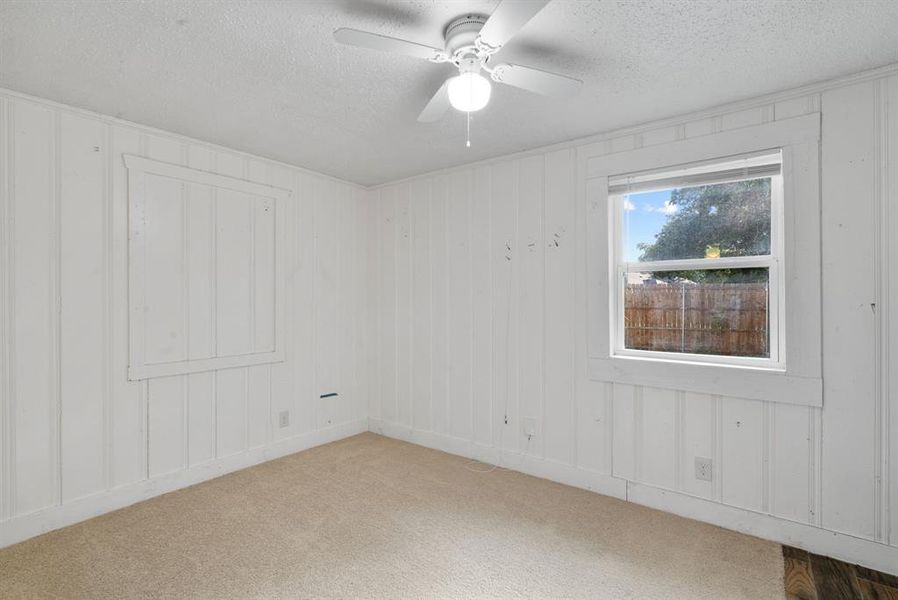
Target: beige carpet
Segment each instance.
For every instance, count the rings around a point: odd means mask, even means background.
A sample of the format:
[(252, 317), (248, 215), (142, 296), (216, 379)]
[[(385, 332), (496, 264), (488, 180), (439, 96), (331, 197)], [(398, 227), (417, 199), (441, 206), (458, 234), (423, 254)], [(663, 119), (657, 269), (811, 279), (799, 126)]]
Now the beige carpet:
[(0, 551), (0, 598), (588, 598), (783, 599), (783, 562), (779, 545), (522, 474), (499, 470), (488, 473), (473, 472), (469, 460), (370, 434), (362, 434), (171, 493)]

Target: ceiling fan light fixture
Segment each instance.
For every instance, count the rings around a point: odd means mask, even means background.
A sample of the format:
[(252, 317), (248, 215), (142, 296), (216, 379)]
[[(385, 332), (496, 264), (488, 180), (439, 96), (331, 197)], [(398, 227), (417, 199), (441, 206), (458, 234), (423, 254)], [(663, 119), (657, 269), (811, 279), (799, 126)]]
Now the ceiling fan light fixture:
[[(418, 116), (418, 123), (430, 123), (437, 121), (451, 108), (468, 113), (470, 123), (470, 113), (484, 108), (490, 101), (492, 82), (510, 86), (551, 97), (565, 98), (574, 95), (581, 87), (582, 81), (555, 73), (515, 64), (498, 63), (493, 58), (519, 31), (552, 0), (499, 0), (491, 15), (465, 13), (450, 21), (443, 31), (444, 46), (439, 48), (376, 33), (348, 28), (337, 29), (333, 35), (339, 44), (402, 54), (436, 63), (448, 63), (458, 67), (459, 75), (443, 81)], [(482, 70), (488, 77), (481, 75)]]
[(488, 104), (491, 94), (491, 85), (488, 79), (476, 72), (464, 72), (448, 81), (448, 92), (450, 104), (456, 109), (463, 112), (475, 112), (481, 110)]

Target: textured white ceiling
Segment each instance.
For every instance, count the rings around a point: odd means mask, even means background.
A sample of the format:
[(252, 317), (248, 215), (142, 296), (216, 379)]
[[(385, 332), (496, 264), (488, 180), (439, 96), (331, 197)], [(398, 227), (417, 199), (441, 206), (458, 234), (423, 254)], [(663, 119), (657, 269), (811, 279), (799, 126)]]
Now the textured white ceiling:
[(491, 13), (497, 0), (388, 2), (383, 0), (319, 1), (223, 0), (69, 1), (5, 0), (0, 3), (0, 86), (17, 90), (284, 161), (364, 184), (374, 184), (444, 167), (619, 128), (850, 73), (898, 61), (898, 4), (895, 0), (611, 1), (556, 0), (533, 19), (499, 55), (499, 59), (569, 74), (586, 81), (580, 96), (560, 102), (497, 85), (490, 105), (473, 119), (472, 148), (464, 147), (464, 116), (455, 112), (439, 123), (418, 124), (415, 117), (453, 67), (337, 45), (330, 34), (339, 26), (354, 27), (441, 47), (443, 26), (454, 17), (467, 12)]

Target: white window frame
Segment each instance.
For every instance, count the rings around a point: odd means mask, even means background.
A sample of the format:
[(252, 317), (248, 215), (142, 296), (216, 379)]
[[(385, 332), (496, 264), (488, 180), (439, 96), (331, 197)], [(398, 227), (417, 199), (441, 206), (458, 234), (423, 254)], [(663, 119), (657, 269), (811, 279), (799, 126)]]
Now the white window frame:
[[(578, 148), (578, 188), (586, 219), (587, 367), (590, 380), (667, 388), (692, 392), (822, 407), (820, 155), (820, 113), (807, 115), (610, 154), (610, 143), (599, 142)], [(783, 190), (781, 223), (782, 256), (777, 275), (782, 283), (778, 295), (780, 322), (776, 323), (779, 332), (777, 364), (721, 364), (701, 354), (701, 360), (682, 360), (680, 354), (663, 352), (659, 357), (615, 353), (614, 343), (618, 317), (614, 308), (619, 286), (614, 257), (616, 246), (612, 224), (617, 222), (608, 184), (619, 174), (669, 170), (681, 165), (700, 164), (777, 149), (781, 149)]]
[[(785, 371), (785, 321), (780, 313), (784, 303), (782, 216), (783, 211), (782, 149), (778, 148), (767, 152), (738, 157), (730, 157), (698, 165), (681, 165), (649, 174), (628, 174), (609, 178), (609, 195), (613, 216), (609, 225), (612, 242), (612, 258), (615, 286), (612, 302), (614, 318), (612, 345), (612, 356), (751, 367)], [(768, 268), (768, 336), (769, 357), (751, 357), (633, 349), (625, 347), (625, 301), (626, 277), (629, 272), (696, 270), (708, 270), (751, 267)], [(742, 177), (713, 177), (715, 173), (729, 172), (742, 166), (744, 170), (750, 171), (753, 164), (779, 164), (779, 174), (771, 176), (770, 251), (767, 255), (732, 257), (626, 262), (624, 251), (625, 234), (624, 225), (626, 212), (624, 201), (630, 190), (615, 193), (614, 188), (626, 187), (630, 184), (640, 184), (636, 193), (677, 187), (671, 182), (698, 174), (708, 176), (703, 185), (758, 178), (749, 175)], [(651, 184), (663, 179), (664, 183)]]

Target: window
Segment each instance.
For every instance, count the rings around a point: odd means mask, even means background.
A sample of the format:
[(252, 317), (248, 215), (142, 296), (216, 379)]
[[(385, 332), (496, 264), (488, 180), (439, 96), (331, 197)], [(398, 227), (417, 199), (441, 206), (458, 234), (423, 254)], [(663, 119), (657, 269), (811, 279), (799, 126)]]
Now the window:
[[(590, 381), (666, 388), (680, 391), (815, 406), (822, 406), (820, 138), (820, 114), (815, 113), (706, 133), (669, 141), (647, 144), (641, 133), (618, 145), (601, 140), (578, 149), (578, 180), (585, 223), (585, 330), (588, 376)], [(702, 197), (703, 218), (693, 220), (690, 229), (678, 236), (662, 233), (667, 222), (688, 221), (687, 200)], [(736, 216), (738, 236), (728, 234), (726, 215)], [(627, 307), (632, 320), (626, 328)]]
[(610, 224), (612, 271), (617, 279), (613, 295), (612, 355), (784, 369), (784, 319), (782, 313), (782, 235), (783, 189), (781, 151), (775, 150), (680, 167), (609, 177), (607, 187), (613, 215)]

